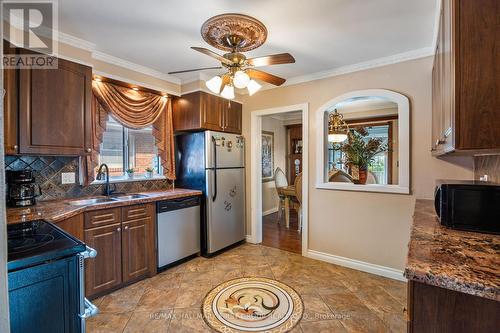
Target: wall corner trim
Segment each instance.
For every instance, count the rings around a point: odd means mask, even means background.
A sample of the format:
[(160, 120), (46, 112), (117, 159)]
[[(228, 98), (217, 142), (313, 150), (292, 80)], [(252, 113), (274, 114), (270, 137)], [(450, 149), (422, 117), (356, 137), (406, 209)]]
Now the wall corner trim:
[(407, 280), (403, 275), (403, 271), (388, 267), (370, 263), (348, 258), (308, 249), (306, 256), (309, 258), (323, 261), (341, 266), (350, 268), (369, 273), (385, 277), (404, 282), (407, 282)]

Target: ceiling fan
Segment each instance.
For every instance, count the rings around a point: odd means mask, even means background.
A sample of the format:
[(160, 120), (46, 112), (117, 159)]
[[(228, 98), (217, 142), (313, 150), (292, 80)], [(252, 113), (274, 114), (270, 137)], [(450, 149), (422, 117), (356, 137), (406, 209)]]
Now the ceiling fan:
[(247, 58), (243, 53), (254, 49), (262, 45), (267, 38), (267, 30), (263, 23), (252, 17), (241, 14), (222, 14), (209, 19), (202, 25), (201, 34), (204, 40), (210, 45), (227, 53), (220, 55), (208, 49), (200, 47), (191, 47), (192, 49), (214, 58), (221, 62), (221, 66), (200, 68), (170, 72), (168, 74), (177, 74), (202, 70), (227, 68), (227, 72), (216, 76), (206, 82), (207, 89), (227, 99), (234, 99), (234, 88), (242, 89), (247, 88), (250, 96), (259, 90), (261, 86), (256, 80), (263, 81), (278, 86), (282, 85), (286, 80), (278, 76), (256, 69), (256, 67), (292, 63), (296, 62), (294, 57), (288, 53), (284, 53), (252, 58)]

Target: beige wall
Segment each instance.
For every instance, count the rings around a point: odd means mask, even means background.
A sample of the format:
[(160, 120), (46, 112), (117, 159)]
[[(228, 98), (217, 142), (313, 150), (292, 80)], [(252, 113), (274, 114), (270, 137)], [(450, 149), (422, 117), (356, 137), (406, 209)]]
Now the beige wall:
[[(286, 130), (283, 120), (275, 119), (267, 116), (263, 117), (262, 130), (274, 133), (274, 169), (280, 167), (286, 173)], [(278, 210), (279, 200), (276, 190), (274, 181), (262, 182), (262, 208), (263, 214), (275, 212)]]
[[(250, 143), (250, 112), (257, 110), (309, 102), (309, 249), (402, 270), (405, 262), (410, 227), (414, 206), (415, 198), (432, 199), (435, 180), (441, 178), (472, 179), (472, 159), (465, 157), (443, 160), (432, 157), (430, 152), (431, 142), (431, 73), (432, 57), (415, 60), (300, 84), (262, 91), (251, 97), (245, 97), (243, 127), (244, 134)], [(316, 117), (319, 107), (337, 96), (351, 91), (375, 88), (394, 90), (409, 97), (411, 112), (411, 181), (412, 195), (404, 195), (315, 189), (314, 185), (316, 177)], [(247, 181), (253, 171), (250, 166), (247, 170)], [(249, 159), (251, 151), (247, 150), (247, 165), (251, 166)], [(250, 221), (250, 209), (247, 209), (247, 221)], [(250, 196), (247, 196), (247, 207), (250, 207)]]

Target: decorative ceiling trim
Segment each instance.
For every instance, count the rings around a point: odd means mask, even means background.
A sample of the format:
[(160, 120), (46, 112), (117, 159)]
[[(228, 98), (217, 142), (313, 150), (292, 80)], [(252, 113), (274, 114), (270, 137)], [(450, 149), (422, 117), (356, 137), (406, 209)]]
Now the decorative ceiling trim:
[[(424, 48), (418, 49), (385, 57), (375, 59), (350, 65), (335, 68), (328, 70), (291, 78), (286, 81), (281, 87), (294, 85), (327, 78), (375, 68), (422, 58), (434, 55), (434, 51), (432, 47), (426, 47)], [(261, 90), (266, 90), (279, 88), (269, 85), (264, 85)]]
[(259, 47), (266, 41), (268, 32), (264, 24), (255, 18), (244, 14), (229, 13), (215, 16), (210, 18), (204, 22), (201, 28), (201, 34), (204, 40), (210, 45), (220, 50), (231, 52), (237, 47), (238, 52), (246, 52)]
[(147, 88), (168, 94), (168, 95), (179, 96), (181, 95), (180, 86), (178, 91), (169, 90), (159, 86), (153, 85), (139, 81), (133, 80), (117, 75), (116, 75), (101, 71), (93, 71), (93, 74), (99, 76), (119, 81), (127, 82), (128, 83), (146, 88)]
[(95, 44), (88, 41), (59, 31), (60, 32), (55, 32), (58, 37), (58, 42), (62, 43), (81, 49), (91, 52), (95, 50), (96, 46)]
[(160, 79), (176, 84), (180, 85), (182, 83), (180, 79), (176, 77), (166, 74), (148, 67), (137, 64), (114, 56), (98, 51), (93, 51), (91, 57), (96, 60), (101, 61), (124, 68)]

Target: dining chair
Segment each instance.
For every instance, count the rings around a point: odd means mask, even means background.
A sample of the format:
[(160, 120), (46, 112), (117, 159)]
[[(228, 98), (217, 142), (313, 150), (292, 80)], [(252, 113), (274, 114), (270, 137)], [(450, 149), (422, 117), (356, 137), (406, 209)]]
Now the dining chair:
[(294, 184), (295, 190), (295, 196), (296, 202), (294, 199), (294, 207), (297, 211), (298, 217), (298, 231), (301, 232), (302, 228), (302, 173), (300, 173), (296, 176)]
[(283, 212), (285, 208), (284, 204), (285, 202), (285, 196), (280, 190), (281, 188), (289, 186), (288, 185), (288, 181), (286, 176), (282, 169), (279, 167), (277, 167), (274, 174), (274, 178), (275, 186), (279, 199), (278, 219), (278, 223), (280, 222), (283, 215)]

